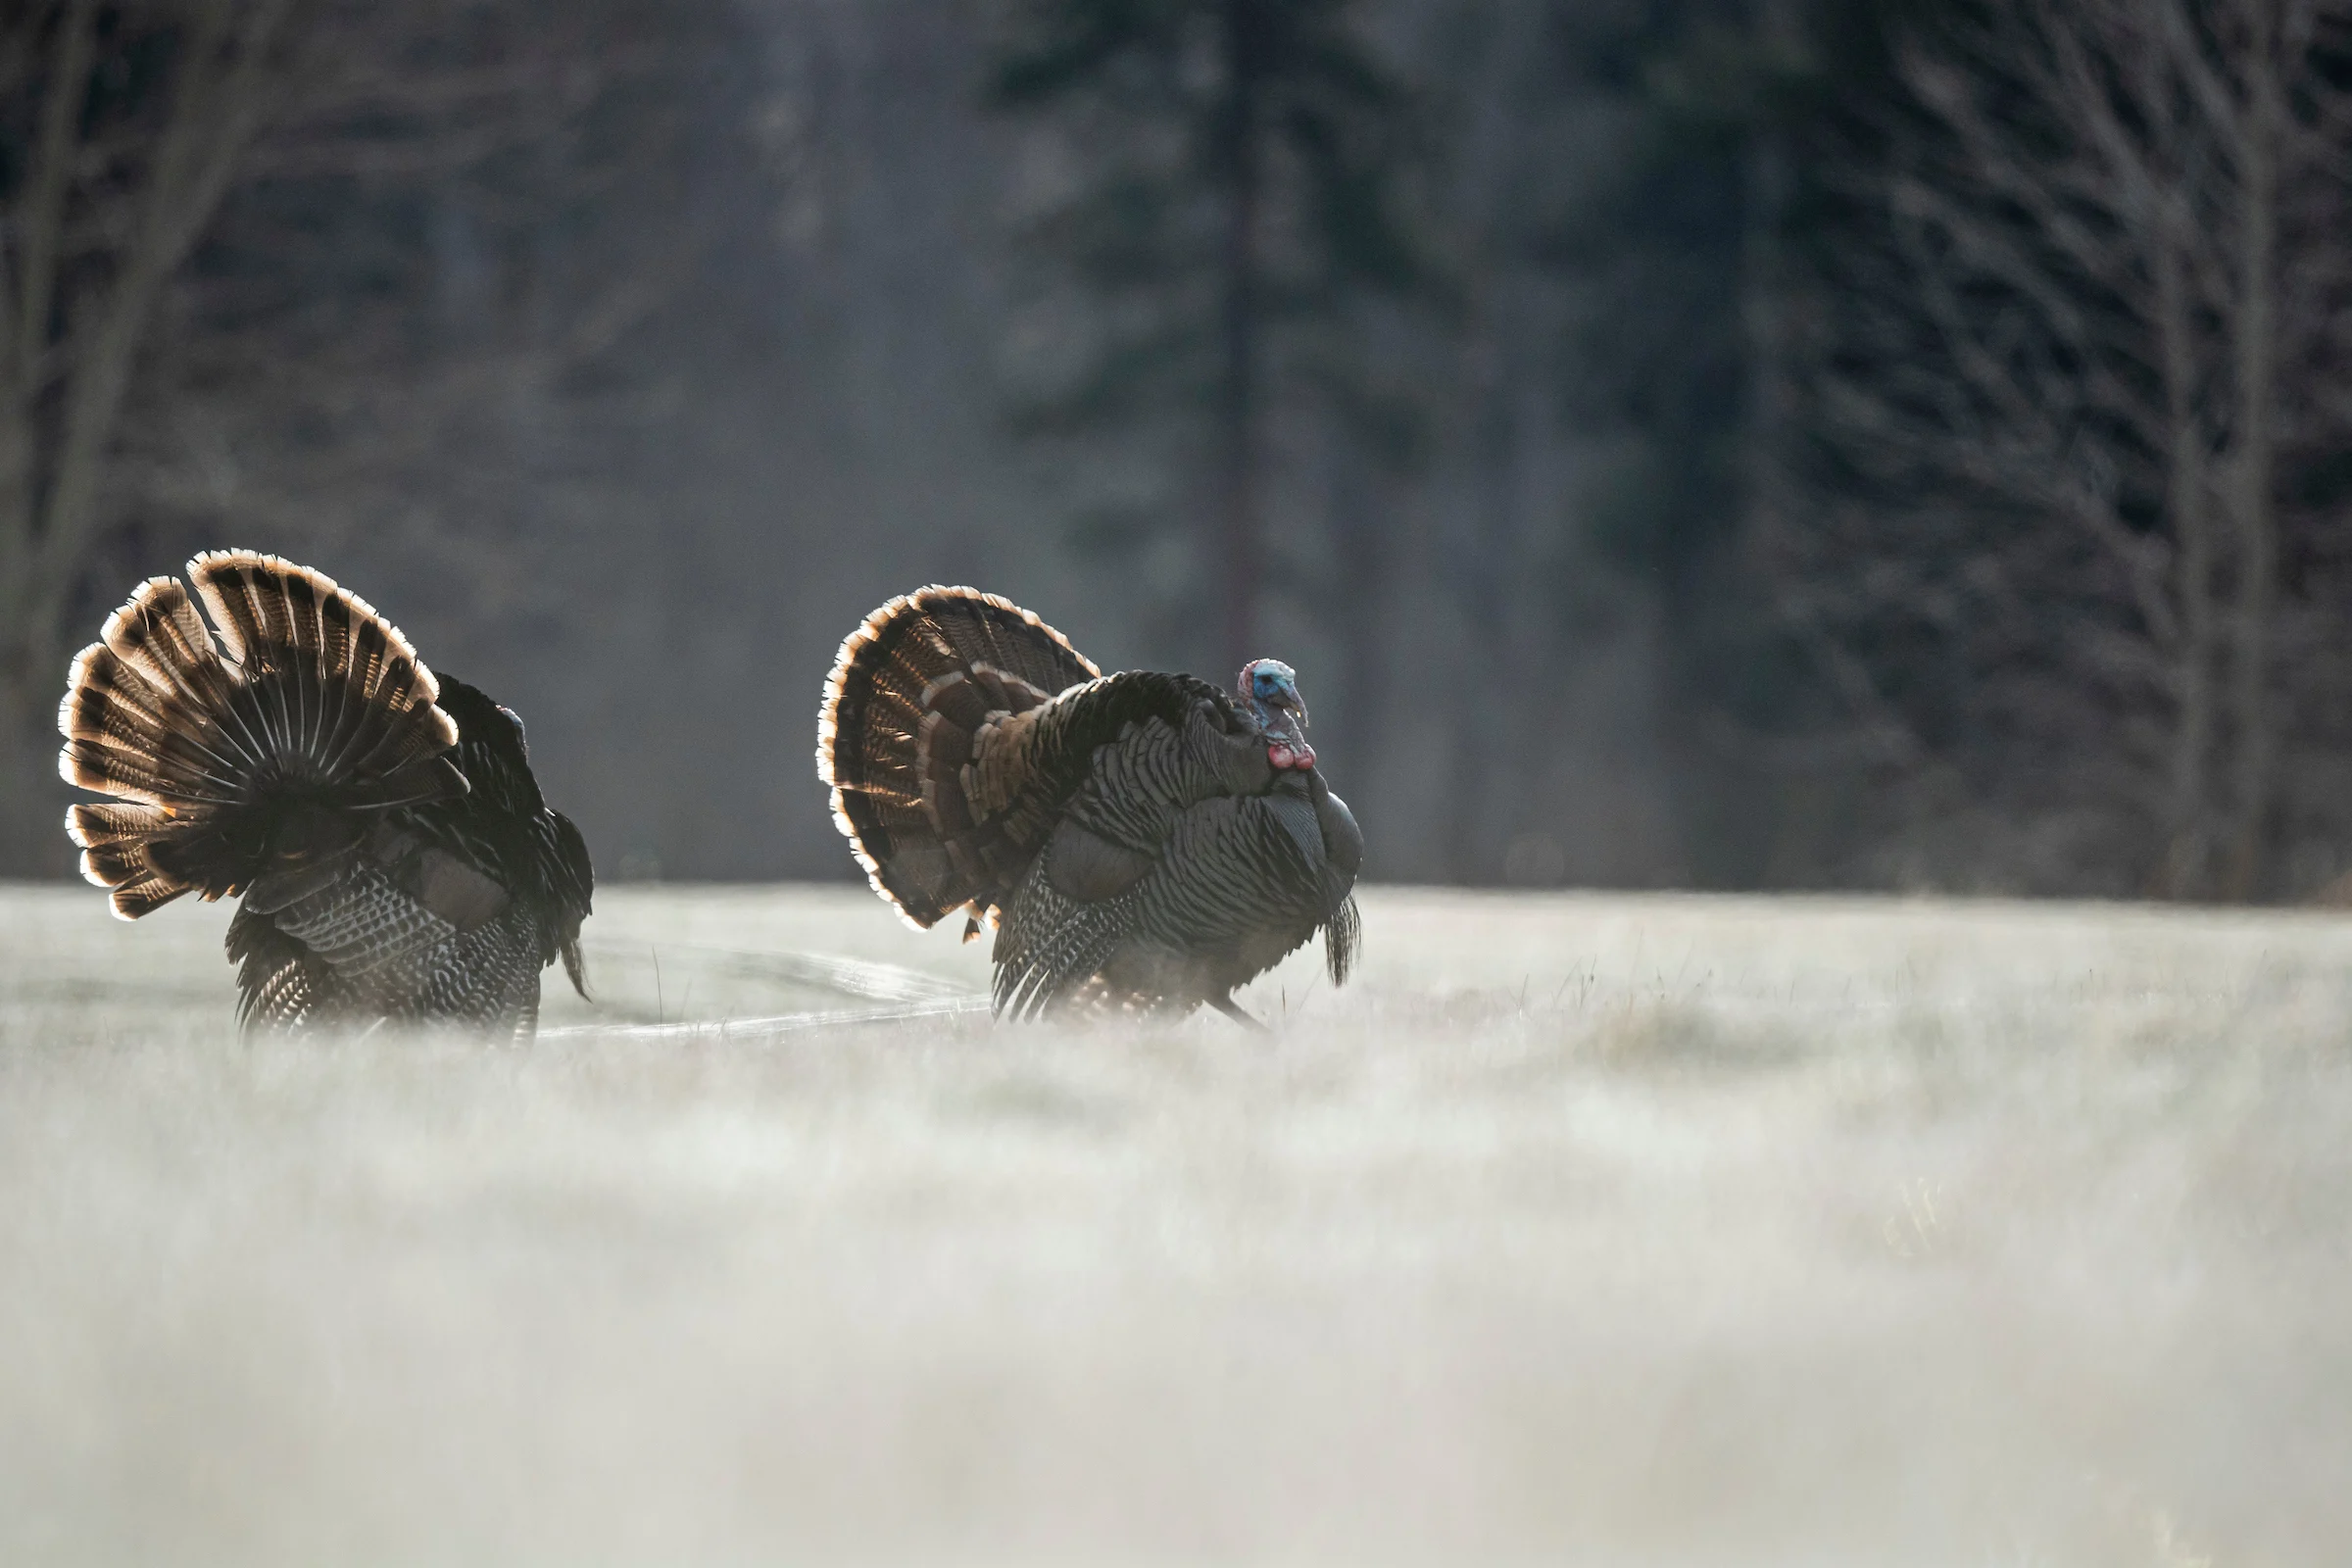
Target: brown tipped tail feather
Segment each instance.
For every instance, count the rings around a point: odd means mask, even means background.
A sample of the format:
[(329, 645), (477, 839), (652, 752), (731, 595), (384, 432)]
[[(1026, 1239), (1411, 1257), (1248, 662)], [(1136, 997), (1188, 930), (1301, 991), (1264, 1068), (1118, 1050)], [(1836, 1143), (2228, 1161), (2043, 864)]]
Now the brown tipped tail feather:
[(977, 921), (1004, 903), (1036, 849), (1006, 839), (1024, 824), (988, 813), (983, 797), (991, 781), (974, 766), (994, 727), (1014, 723), (1065, 689), (1100, 677), (1099, 669), (1038, 616), (999, 597), (964, 587), (930, 586), (893, 600), (873, 612), (842, 645), (824, 691), (817, 751), (819, 776), (831, 787), (832, 813), (876, 891), (911, 924), (925, 929), (959, 907)]
[(87, 880), (110, 890), (116, 913), (133, 919), (190, 891), (212, 900), (242, 893), (261, 878), (292, 879), (358, 841), (361, 819), (384, 809), (464, 795), (467, 783), (446, 755), (458, 739), (456, 725), (435, 705), (438, 684), (402, 634), (368, 605), (318, 572), (265, 554), (218, 551), (197, 557), (187, 569), (225, 645), (217, 647), (185, 585), (168, 576), (145, 581), (74, 662), (60, 712), (62, 777), (120, 803), (75, 805), (66, 818)]

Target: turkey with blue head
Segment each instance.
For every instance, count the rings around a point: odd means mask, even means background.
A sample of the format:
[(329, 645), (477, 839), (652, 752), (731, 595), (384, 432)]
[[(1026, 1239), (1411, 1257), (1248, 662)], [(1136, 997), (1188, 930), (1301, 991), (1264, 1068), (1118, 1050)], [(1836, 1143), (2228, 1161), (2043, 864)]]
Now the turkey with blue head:
[(186, 894), (240, 900), (227, 936), (246, 1025), (276, 1028), (402, 1022), (459, 1024), (525, 1040), (536, 1028), (542, 969), (560, 958), (575, 988), (582, 984), (578, 935), (590, 907), (594, 874), (578, 829), (542, 800), (517, 715), (467, 684), (430, 671), (394, 625), (324, 574), (270, 556), (239, 551), (202, 554), (186, 570), (218, 629), (219, 643), (183, 583), (164, 576), (143, 583), (74, 663), (60, 716), (63, 777), (115, 800), (72, 807), (66, 819), (88, 880), (110, 890), (116, 914), (133, 920)]
[(1190, 675), (1132, 670), (1107, 676), (1031, 612), (972, 588), (932, 586), (890, 601), (845, 640), (824, 693), (817, 758), (838, 824), (878, 894), (920, 929), (962, 912), (967, 938), (993, 926), (994, 999), (999, 1015), (1033, 1016), (1076, 1005), (1181, 1014), (1203, 1004), (1251, 1024), (1231, 994), (1320, 933), (1334, 984), (1346, 981), (1360, 929), (1351, 894), (1363, 844), (1348, 807), (1330, 789), (1306, 737), (1307, 711), (1291, 667), (1271, 659), (1245, 665), (1232, 694)]

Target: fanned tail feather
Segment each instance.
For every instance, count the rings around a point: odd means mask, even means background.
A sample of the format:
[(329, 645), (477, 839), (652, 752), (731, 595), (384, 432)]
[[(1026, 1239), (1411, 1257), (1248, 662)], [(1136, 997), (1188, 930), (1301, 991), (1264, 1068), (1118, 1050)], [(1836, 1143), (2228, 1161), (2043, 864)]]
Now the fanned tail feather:
[(190, 891), (212, 900), (240, 893), (268, 869), (289, 869), (356, 843), (368, 812), (463, 794), (466, 782), (446, 755), (458, 740), (455, 723), (434, 705), (439, 686), (404, 636), (369, 606), (323, 574), (271, 556), (231, 550), (199, 555), (187, 571), (220, 632), (219, 647), (183, 583), (171, 577), (149, 578), (105, 623), (100, 640), (74, 659), (60, 714), (62, 777), (117, 802), (74, 806), (66, 818), (87, 880), (110, 889), (116, 913), (132, 919)]
[(1061, 691), (1100, 676), (1100, 671), (1050, 625), (1006, 600), (966, 587), (930, 586), (893, 600), (873, 612), (843, 644), (827, 684), (819, 723), (818, 771), (831, 790), (834, 816), (875, 888), (911, 924), (925, 928), (960, 907), (978, 919), (1006, 892), (1030, 857), (1004, 842), (975, 771), (983, 729), (1031, 711)]

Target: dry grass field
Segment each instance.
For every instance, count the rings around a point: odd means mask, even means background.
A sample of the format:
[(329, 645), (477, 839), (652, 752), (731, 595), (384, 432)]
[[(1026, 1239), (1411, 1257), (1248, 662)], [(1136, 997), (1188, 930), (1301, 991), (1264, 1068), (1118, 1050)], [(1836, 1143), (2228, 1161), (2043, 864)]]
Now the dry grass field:
[(601, 1007), (551, 1006), (546, 1037), (522, 1052), (444, 1038), (238, 1043), (217, 909), (176, 907), (125, 928), (80, 887), (0, 890), (0, 1562), (182, 1564), (1328, 1563), (2325, 1565), (2352, 1561), (2352, 924), (2339, 917), (1981, 904), (1371, 894), (1363, 982), (1336, 995), (1297, 961), (1246, 999), (1280, 1029), (1255, 1039), (1213, 1017), (1160, 1030), (995, 1029), (959, 1003), (984, 983), (982, 948), (903, 932), (862, 890), (610, 890), (590, 930)]

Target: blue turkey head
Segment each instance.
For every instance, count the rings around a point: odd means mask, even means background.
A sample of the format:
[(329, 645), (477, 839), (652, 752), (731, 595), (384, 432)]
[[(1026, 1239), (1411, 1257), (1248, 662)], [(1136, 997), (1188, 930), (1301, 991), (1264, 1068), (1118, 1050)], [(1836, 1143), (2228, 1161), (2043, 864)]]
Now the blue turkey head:
[(1239, 693), (1247, 710), (1269, 738), (1269, 758), (1277, 768), (1313, 766), (1314, 755), (1304, 738), (1308, 712), (1297, 686), (1295, 671), (1279, 660), (1258, 659), (1244, 666), (1237, 680)]

